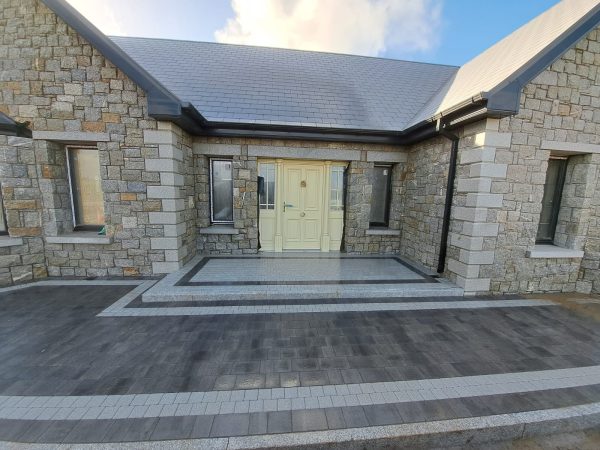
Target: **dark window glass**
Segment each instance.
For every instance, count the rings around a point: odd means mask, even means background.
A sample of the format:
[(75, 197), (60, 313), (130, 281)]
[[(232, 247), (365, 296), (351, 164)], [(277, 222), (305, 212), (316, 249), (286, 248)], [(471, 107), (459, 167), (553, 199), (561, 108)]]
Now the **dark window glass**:
[(233, 222), (233, 191), (232, 164), (232, 160), (211, 160), (211, 200), (212, 222), (219, 223), (228, 223)]
[(7, 234), (7, 227), (4, 208), (2, 196), (1, 191), (0, 193), (0, 235), (5, 234)]
[(105, 223), (103, 194), (101, 187), (99, 158), (98, 149), (82, 148), (70, 148), (67, 150), (71, 190), (71, 194), (74, 213), (74, 224), (76, 228), (101, 228)]
[(550, 159), (549, 161), (542, 203), (542, 208), (537, 236), (537, 243), (551, 243), (554, 238), (559, 211), (567, 163), (567, 159)]
[(390, 191), (391, 176), (392, 166), (375, 166), (373, 170), (371, 207), (370, 224), (376, 226), (387, 226), (389, 213)]

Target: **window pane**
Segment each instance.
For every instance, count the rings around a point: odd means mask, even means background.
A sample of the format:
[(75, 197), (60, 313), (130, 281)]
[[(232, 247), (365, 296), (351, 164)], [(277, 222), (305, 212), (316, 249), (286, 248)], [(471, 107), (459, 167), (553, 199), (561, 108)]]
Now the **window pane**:
[(391, 174), (391, 167), (381, 166), (375, 166), (373, 170), (373, 180), (371, 206), (371, 210), (370, 223), (378, 225), (387, 225), (389, 202), (389, 182)]
[(216, 222), (233, 222), (233, 191), (232, 168), (232, 161), (212, 160), (212, 190), (211, 194), (212, 204), (212, 219)]
[(75, 213), (75, 225), (95, 225), (100, 226), (105, 223), (103, 194), (101, 187), (99, 157), (98, 150), (94, 149), (69, 149), (69, 158), (72, 196)]
[(335, 166), (331, 168), (330, 187), (330, 210), (335, 211), (343, 210), (343, 176), (344, 168), (339, 166)]
[(5, 219), (5, 214), (2, 196), (0, 191), (0, 234), (5, 234), (7, 231), (7, 227)]
[(564, 177), (564, 171), (566, 168), (566, 160), (549, 159), (548, 167), (544, 189), (544, 193), (542, 201), (542, 210), (540, 216), (540, 221), (537, 236), (537, 241), (552, 241), (554, 238), (556, 223), (560, 206), (560, 194), (562, 190), (562, 184)]
[(261, 209), (274, 209), (275, 203), (275, 172), (276, 174), (275, 164), (267, 163), (261, 163), (259, 166), (259, 176), (263, 177), (264, 183), (263, 190), (259, 194), (259, 203)]

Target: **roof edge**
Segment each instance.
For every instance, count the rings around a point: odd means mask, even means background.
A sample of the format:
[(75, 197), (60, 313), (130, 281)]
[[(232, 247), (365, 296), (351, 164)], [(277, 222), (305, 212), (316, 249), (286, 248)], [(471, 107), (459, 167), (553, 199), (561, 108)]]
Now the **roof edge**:
[(493, 89), (488, 94), (488, 106), (490, 110), (502, 112), (506, 114), (517, 114), (520, 106), (520, 97), (522, 89), (537, 76), (549, 67), (574, 45), (600, 23), (600, 2), (580, 19), (528, 62), (508, 78)]
[(0, 111), (0, 135), (4, 135), (21, 137), (26, 138), (32, 138), (32, 131), (28, 127), (30, 122), (18, 122), (13, 119)]
[(165, 114), (177, 115), (181, 113), (181, 100), (165, 87), (116, 44), (112, 41), (74, 8), (64, 0), (41, 0), (44, 4), (86, 40), (104, 56), (127, 75), (130, 79), (144, 90), (148, 97), (148, 115)]

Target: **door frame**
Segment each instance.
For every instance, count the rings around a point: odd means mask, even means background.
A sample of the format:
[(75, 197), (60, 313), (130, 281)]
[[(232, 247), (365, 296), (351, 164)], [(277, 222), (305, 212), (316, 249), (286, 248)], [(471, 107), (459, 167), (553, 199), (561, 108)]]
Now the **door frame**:
[[(275, 207), (274, 214), (268, 216), (274, 223), (274, 234), (272, 248), (260, 246), (262, 251), (267, 251), (282, 252), (284, 243), (283, 216), (283, 204), (285, 200), (284, 175), (286, 165), (311, 165), (323, 167), (321, 214), (321, 227), (320, 248), (318, 251), (325, 252), (331, 251), (332, 243), (330, 232), (330, 220), (334, 214), (338, 220), (341, 219), (343, 229), (345, 211), (330, 212), (330, 205), (331, 173), (331, 166), (340, 166), (346, 168), (350, 162), (342, 161), (291, 159), (276, 158), (278, 159), (266, 158), (259, 158), (257, 164), (266, 163), (275, 164), (275, 168), (276, 172), (275, 177), (276, 182), (275, 191)], [(259, 209), (259, 226), (264, 217), (260, 217), (266, 210)], [(315, 249), (296, 249), (290, 251), (316, 251)], [(263, 219), (267, 219), (266, 215)]]

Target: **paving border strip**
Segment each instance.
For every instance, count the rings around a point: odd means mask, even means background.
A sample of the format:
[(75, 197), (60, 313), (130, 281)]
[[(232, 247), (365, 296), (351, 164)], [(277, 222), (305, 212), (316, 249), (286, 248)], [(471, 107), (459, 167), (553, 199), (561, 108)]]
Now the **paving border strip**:
[(438, 421), (334, 430), (237, 437), (116, 443), (68, 444), (35, 444), (0, 441), (0, 447), (12, 450), (122, 450), (148, 450), (161, 448), (194, 449), (217, 449), (230, 450), (276, 448), (289, 449), (312, 448), (322, 448), (352, 450), (387, 448), (391, 447), (404, 449), (457, 447), (526, 438), (541, 435), (571, 432), (600, 426), (600, 402), (591, 403), (560, 408)]
[(76, 420), (121, 419), (206, 415), (320, 409), (335, 407), (380, 405), (388, 403), (399, 403), (472, 397), (540, 391), (600, 384), (600, 365), (574, 368), (460, 377), (386, 382), (348, 384), (302, 387), (194, 392), (182, 392), (112, 395), (72, 396), (0, 396), (0, 419), (19, 420)]

